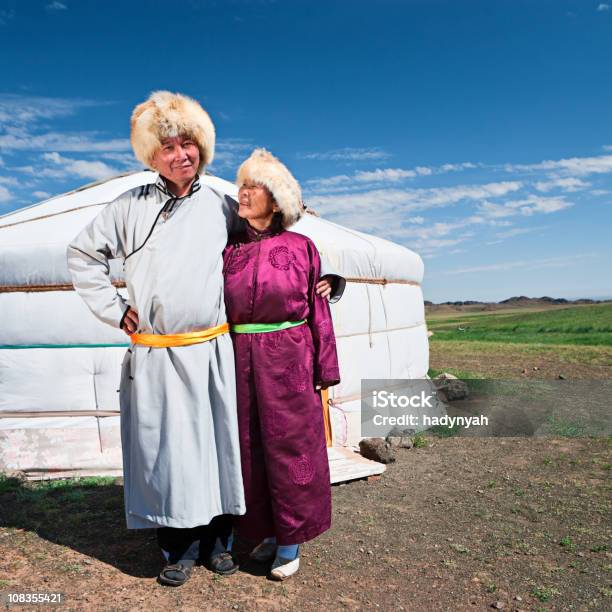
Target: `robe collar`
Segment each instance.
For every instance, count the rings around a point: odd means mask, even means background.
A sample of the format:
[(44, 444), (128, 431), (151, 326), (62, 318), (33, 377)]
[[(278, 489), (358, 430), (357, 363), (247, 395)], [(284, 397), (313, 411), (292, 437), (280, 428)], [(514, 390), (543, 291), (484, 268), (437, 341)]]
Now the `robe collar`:
[(189, 192), (185, 195), (179, 198), (172, 193), (168, 188), (166, 180), (163, 176), (159, 175), (155, 183), (156, 188), (165, 195), (174, 199), (183, 199), (189, 197), (199, 190), (201, 187), (199, 174), (196, 174), (195, 178), (190, 188)]
[(263, 240), (277, 235), (283, 231), (281, 221), (274, 216), (271, 223), (265, 230), (259, 230), (251, 226), (247, 221), (245, 225), (246, 227), (246, 231), (247, 241), (252, 242)]

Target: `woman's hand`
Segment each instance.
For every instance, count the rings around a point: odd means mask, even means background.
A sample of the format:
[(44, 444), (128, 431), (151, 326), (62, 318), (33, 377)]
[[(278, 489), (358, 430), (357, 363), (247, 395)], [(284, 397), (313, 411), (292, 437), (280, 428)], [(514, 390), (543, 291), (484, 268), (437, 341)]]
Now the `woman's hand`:
[(127, 313), (126, 313), (122, 323), (121, 329), (128, 335), (135, 333), (139, 326), (139, 322), (138, 313), (133, 309), (129, 306)]
[(331, 284), (327, 278), (324, 278), (317, 283), (315, 288), (317, 294), (324, 298), (328, 298), (330, 296), (332, 289)]

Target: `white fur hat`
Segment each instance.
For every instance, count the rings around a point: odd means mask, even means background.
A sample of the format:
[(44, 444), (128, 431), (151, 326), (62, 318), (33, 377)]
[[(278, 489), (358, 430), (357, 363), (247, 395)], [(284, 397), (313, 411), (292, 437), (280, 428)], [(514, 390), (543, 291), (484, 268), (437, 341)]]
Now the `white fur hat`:
[(161, 148), (163, 139), (184, 135), (194, 139), (200, 151), (200, 162), (199, 171), (212, 162), (214, 156), (215, 140), (215, 128), (209, 116), (198, 102), (186, 96), (165, 91), (158, 91), (152, 93), (148, 100), (135, 107), (131, 119), (131, 142), (135, 156), (140, 162), (153, 169), (151, 162), (155, 152)]
[(282, 214), (282, 225), (286, 228), (297, 222), (304, 212), (301, 196), (301, 190), (299, 184), (285, 165), (269, 152), (261, 147), (254, 150), (249, 158), (240, 166), (237, 175), (236, 183), (239, 187), (247, 181), (262, 184), (267, 187), (272, 194)]

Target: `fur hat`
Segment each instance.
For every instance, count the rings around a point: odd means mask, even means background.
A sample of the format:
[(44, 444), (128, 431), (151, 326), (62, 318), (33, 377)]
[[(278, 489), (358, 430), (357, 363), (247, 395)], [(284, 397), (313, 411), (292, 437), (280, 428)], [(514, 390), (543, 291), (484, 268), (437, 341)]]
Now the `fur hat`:
[(281, 211), (283, 228), (287, 228), (297, 222), (304, 212), (301, 196), (301, 190), (299, 184), (284, 164), (262, 147), (254, 150), (249, 158), (240, 166), (237, 175), (236, 183), (239, 187), (247, 181), (262, 184), (268, 188)]
[(179, 136), (188, 136), (194, 139), (200, 152), (200, 162), (199, 171), (212, 162), (214, 156), (215, 140), (215, 128), (209, 116), (197, 101), (183, 95), (166, 91), (158, 91), (152, 93), (148, 100), (135, 107), (131, 119), (131, 142), (135, 156), (140, 162), (153, 169), (152, 164), (153, 155), (161, 148), (163, 139)]

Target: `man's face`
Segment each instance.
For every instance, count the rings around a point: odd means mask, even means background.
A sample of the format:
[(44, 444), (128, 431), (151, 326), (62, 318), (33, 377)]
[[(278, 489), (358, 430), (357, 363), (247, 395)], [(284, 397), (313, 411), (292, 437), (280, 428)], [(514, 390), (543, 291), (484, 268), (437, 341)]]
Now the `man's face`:
[(183, 184), (192, 180), (197, 173), (200, 162), (200, 155), (199, 150), (194, 140), (185, 136), (179, 136), (162, 140), (162, 147), (156, 151), (152, 161), (152, 165), (163, 177), (175, 184)]

